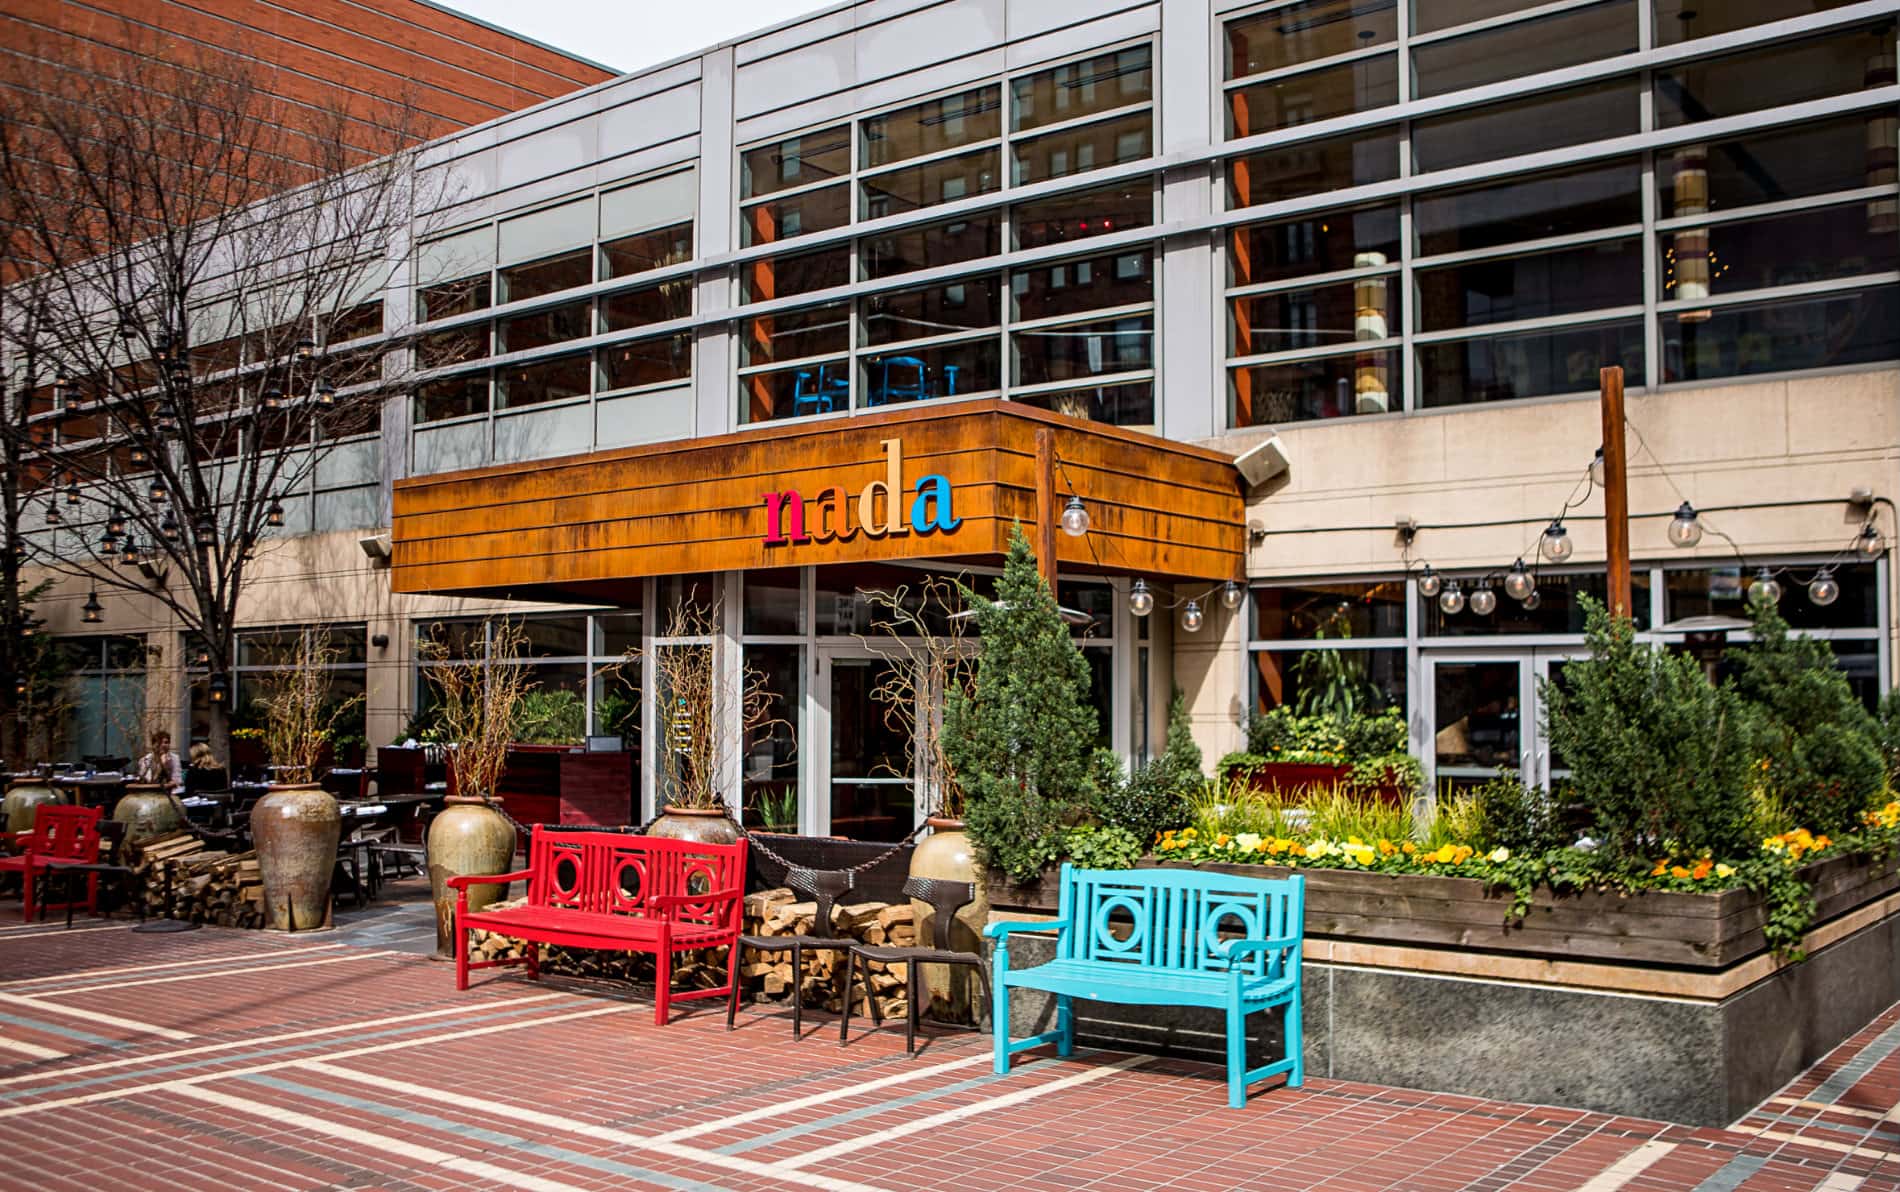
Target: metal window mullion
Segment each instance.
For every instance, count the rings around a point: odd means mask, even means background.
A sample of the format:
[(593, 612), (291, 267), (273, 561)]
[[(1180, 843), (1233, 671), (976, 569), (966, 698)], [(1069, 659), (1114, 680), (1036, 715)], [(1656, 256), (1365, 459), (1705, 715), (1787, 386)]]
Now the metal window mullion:
[(1222, 92), (1227, 93), (1266, 83), (1276, 82), (1376, 57), (1382, 54), (1398, 52), (1400, 42), (1395, 40), (1355, 49), (1321, 58), (1306, 60), (1291, 65), (1224, 80), (1221, 84)]
[(849, 355), (849, 348), (816, 355), (743, 367), (737, 370), (738, 376), (743, 377), (830, 362)]
[[(1400, 412), (1409, 413), (1418, 408), (1415, 393), (1417, 385), (1416, 355), (1411, 346), (1418, 319), (1415, 274), (1414, 220), (1411, 197), (1409, 193), (1398, 198), (1400, 251), (1399, 276), (1400, 318), (1398, 328), (1387, 327), (1389, 339), (1396, 330), (1399, 360)], [(1410, 104), (1416, 90), (1416, 73), (1413, 56), (1412, 4), (1401, 2), (1397, 4), (1396, 22), (1400, 49), (1398, 63), (1398, 98), (1401, 105)], [(1400, 182), (1408, 183), (1414, 171), (1412, 144), (1413, 121), (1405, 118), (1397, 126)]]
[(1803, 213), (1813, 210), (1852, 205), (1870, 200), (1878, 200), (1900, 194), (1900, 185), (1886, 184), (1818, 195), (1680, 217), (1659, 217), (1655, 224), (1658, 232), (1695, 229), (1780, 215)]
[(1013, 331), (1033, 331), (1056, 327), (1128, 317), (1152, 312), (1155, 308), (1154, 301), (1142, 302), (1071, 313), (1018, 322), (1013, 325)]
[(1222, 296), (1228, 298), (1241, 298), (1288, 291), (1319, 288), (1327, 286), (1347, 284), (1367, 278), (1399, 276), (1403, 264), (1390, 264), (1298, 276), (1231, 288), (1222, 291)]
[(1714, 295), (1703, 299), (1689, 300), (1674, 299), (1657, 303), (1661, 313), (1671, 313), (1681, 310), (1695, 310), (1828, 294), (1900, 283), (1900, 271), (1884, 271), (1879, 273)]
[(1486, 339), (1494, 336), (1542, 331), (1574, 326), (1590, 326), (1641, 317), (1645, 309), (1642, 303), (1583, 312), (1460, 327), (1430, 332), (1420, 332), (1415, 337), (1416, 343), (1429, 344)]
[(861, 185), (897, 173), (967, 155), (974, 155), (986, 149), (1000, 149), (1005, 145), (1001, 133), (995, 136), (921, 154), (894, 162), (866, 168), (860, 163), (853, 180)]
[(1251, 367), (1314, 359), (1325, 359), (1358, 353), (1396, 350), (1404, 346), (1401, 338), (1389, 336), (1380, 340), (1351, 341), (1338, 345), (1328, 345), (1317, 348), (1291, 349), (1273, 353), (1263, 353), (1231, 358), (1227, 361), (1229, 367)]
[(1064, 392), (1080, 388), (1111, 387), (1155, 379), (1156, 373), (1155, 369), (1142, 369), (1019, 386), (1013, 388), (1014, 395), (1019, 398)]
[(860, 346), (857, 353), (861, 356), (881, 356), (901, 350), (917, 350), (969, 342), (975, 342), (995, 335), (997, 328), (993, 325), (988, 327), (966, 329), (906, 340), (874, 344), (866, 343)]
[[(770, 204), (785, 199), (798, 197), (816, 192), (830, 186), (850, 184), (852, 173), (848, 172), (844, 175), (832, 177), (771, 192), (765, 195), (739, 200), (738, 209), (741, 213), (749, 208)], [(852, 150), (855, 159), (855, 143)]]
[(1539, 253), (1639, 237), (1643, 234), (1645, 225), (1640, 222), (1577, 233), (1423, 257), (1416, 261), (1417, 267), (1425, 271), (1477, 262), (1534, 255)]
[(1414, 36), (1412, 46), (1428, 46), (1446, 41), (1513, 25), (1526, 23), (1545, 17), (1596, 6), (1614, 0), (1553, 0), (1551, 2)]

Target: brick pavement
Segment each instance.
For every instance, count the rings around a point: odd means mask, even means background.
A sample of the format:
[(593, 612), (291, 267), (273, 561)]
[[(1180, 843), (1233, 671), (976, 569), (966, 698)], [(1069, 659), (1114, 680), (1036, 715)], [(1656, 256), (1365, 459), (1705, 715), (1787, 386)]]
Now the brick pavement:
[(1182, 1059), (1094, 1052), (1066, 1061), (1043, 1055), (1001, 1081), (990, 1074), (986, 1038), (962, 1032), (935, 1032), (918, 1058), (904, 1056), (901, 1030), (859, 1029), (843, 1048), (821, 1014), (796, 1043), (782, 1014), (747, 1012), (729, 1035), (720, 1010), (692, 1009), (664, 1030), (651, 1025), (649, 991), (505, 973), (457, 995), (450, 968), (413, 954), (426, 940), (412, 905), (347, 916), (343, 930), (290, 937), (234, 930), (139, 936), (120, 923), (23, 925), (16, 902), (0, 904), (0, 1189), (198, 1188), (563, 1189), (569, 1188), (1088, 1189), (1565, 1190), (1612, 1192), (1900, 1189), (1900, 1006), (1893, 1009), (1729, 1131), (1315, 1078), (1303, 1090), (1265, 1089), (1241, 1112), (1228, 1111), (1216, 1066)]

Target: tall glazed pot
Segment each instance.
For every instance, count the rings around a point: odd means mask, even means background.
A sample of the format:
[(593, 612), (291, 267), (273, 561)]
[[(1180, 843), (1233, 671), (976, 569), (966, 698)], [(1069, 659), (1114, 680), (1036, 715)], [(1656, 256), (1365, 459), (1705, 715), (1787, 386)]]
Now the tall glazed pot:
[[(988, 921), (989, 905), (983, 867), (961, 820), (931, 816), (927, 822), (932, 831), (913, 849), (909, 869), (909, 876), (972, 883), (976, 898), (956, 913), (949, 943), (950, 949), (986, 954), (981, 934)], [(976, 1022), (983, 1010), (976, 995), (979, 987), (975, 973), (964, 966), (926, 965), (923, 970), (926, 1010), (947, 1022)], [(919, 946), (938, 946), (932, 906), (914, 899), (911, 903)]]
[(726, 845), (735, 843), (740, 839), (741, 829), (724, 807), (706, 808), (685, 807), (667, 804), (664, 813), (647, 830), (647, 835), (704, 844)]
[(37, 776), (23, 775), (10, 778), (0, 811), (5, 831), (10, 838), (14, 834), (33, 831), (35, 809), (42, 805), (56, 805), (66, 801), (61, 792)]
[(114, 820), (126, 825), (125, 845), (134, 848), (185, 826), (185, 818), (180, 804), (163, 784), (129, 784), (111, 814)]
[[(445, 800), (446, 808), (431, 821), (427, 837), (427, 860), (436, 925), (436, 957), (443, 960), (454, 956), (455, 913), (459, 894), (446, 883), (450, 877), (504, 874), (510, 871), (516, 844), (516, 829), (506, 816), (486, 800), (476, 796), (452, 795)], [(506, 886), (480, 885), (467, 890), (470, 911), (481, 910), (506, 895)]]
[(337, 801), (318, 784), (275, 784), (253, 807), (250, 824), (265, 895), (266, 928), (287, 932), (331, 927), (331, 883), (342, 824)]

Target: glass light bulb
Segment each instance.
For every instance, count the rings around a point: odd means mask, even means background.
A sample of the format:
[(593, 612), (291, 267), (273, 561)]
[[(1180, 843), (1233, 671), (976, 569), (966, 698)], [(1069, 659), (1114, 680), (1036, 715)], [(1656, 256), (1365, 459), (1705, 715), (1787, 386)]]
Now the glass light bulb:
[(1417, 582), (1420, 595), (1428, 599), (1436, 597), (1442, 588), (1442, 579), (1431, 566), (1427, 565), (1421, 573)]
[(1883, 552), (1884, 542), (1877, 528), (1870, 522), (1863, 526), (1856, 541), (1856, 548), (1862, 556), (1870, 558), (1878, 557)]
[(1243, 596), (1243, 590), (1239, 584), (1233, 581), (1228, 581), (1222, 589), (1221, 598), (1223, 606), (1229, 610), (1234, 610), (1240, 607)]
[(1599, 489), (1605, 486), (1605, 459), (1603, 449), (1598, 447), (1589, 469), (1590, 479), (1593, 485)]
[(1747, 592), (1749, 603), (1764, 607), (1778, 603), (1782, 594), (1781, 586), (1766, 568), (1761, 568)]
[(1452, 581), (1444, 587), (1438, 599), (1439, 606), (1442, 612), (1447, 615), (1456, 615), (1464, 610), (1466, 603), (1466, 598), (1456, 581)]
[(1146, 617), (1152, 612), (1155, 602), (1154, 597), (1143, 579), (1137, 579), (1130, 590), (1129, 605), (1131, 613), (1138, 617)]
[(1061, 515), (1061, 525), (1064, 532), (1071, 537), (1079, 537), (1085, 534), (1090, 526), (1090, 516), (1084, 504), (1078, 496), (1071, 496)]
[(1840, 592), (1838, 583), (1828, 573), (1822, 573), (1814, 578), (1808, 586), (1808, 598), (1813, 605), (1825, 607), (1832, 604), (1838, 599)]
[(1532, 590), (1523, 601), (1522, 605), (1524, 609), (1533, 611), (1541, 607), (1542, 600), (1540, 591)]
[(1561, 563), (1570, 558), (1574, 550), (1574, 544), (1569, 537), (1567, 530), (1560, 522), (1553, 522), (1543, 534), (1540, 543), (1544, 556), (1555, 563)]
[(1670, 543), (1678, 548), (1689, 548), (1698, 544), (1704, 532), (1696, 511), (1690, 503), (1686, 501), (1681, 504), (1667, 527), (1667, 536)]
[(1489, 616), (1495, 611), (1497, 600), (1495, 593), (1489, 586), (1481, 586), (1472, 593), (1469, 599), (1470, 610), (1475, 614), (1481, 616)]
[(1194, 600), (1189, 600), (1183, 610), (1180, 619), (1181, 626), (1185, 631), (1191, 633), (1198, 632), (1202, 627), (1204, 618), (1198, 602)]
[(1535, 590), (1535, 579), (1526, 568), (1523, 562), (1520, 558), (1515, 562), (1503, 581), (1506, 593), (1515, 600), (1523, 603)]

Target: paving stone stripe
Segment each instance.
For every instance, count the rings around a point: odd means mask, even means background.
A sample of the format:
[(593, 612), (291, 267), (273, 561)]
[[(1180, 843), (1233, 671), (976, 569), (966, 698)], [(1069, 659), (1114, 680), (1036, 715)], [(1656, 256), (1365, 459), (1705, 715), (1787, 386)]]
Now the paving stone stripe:
[(68, 1053), (40, 1045), (0, 1036), (0, 1050), (9, 1051), (39, 1060), (51, 1060), (67, 1058)]
[[(229, 964), (244, 960), (260, 960), (270, 957), (285, 957), (331, 950), (347, 946), (341, 943), (331, 943), (304, 948), (273, 949), (236, 956), (214, 954), (187, 960), (118, 966), (64, 974), (0, 981), (0, 989), (18, 992), (31, 992), (30, 988), (47, 987), (56, 988), (108, 976), (116, 976), (132, 973), (148, 973), (179, 968)], [(7, 942), (0, 938), (0, 944)]]
[(0, 1013), (0, 1023), (37, 1033), (52, 1035), (96, 1047), (117, 1048), (128, 1046), (127, 1042), (24, 1016)]
[(43, 1001), (22, 995), (0, 992), (0, 1004), (26, 1007), (42, 1013), (49, 1013), (115, 1027), (141, 1034), (185, 1042), (195, 1038), (194, 1034), (101, 1012), (50, 1001)]

